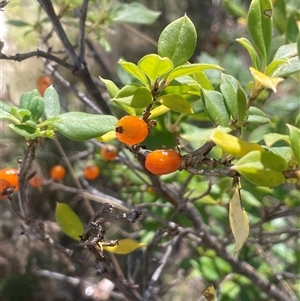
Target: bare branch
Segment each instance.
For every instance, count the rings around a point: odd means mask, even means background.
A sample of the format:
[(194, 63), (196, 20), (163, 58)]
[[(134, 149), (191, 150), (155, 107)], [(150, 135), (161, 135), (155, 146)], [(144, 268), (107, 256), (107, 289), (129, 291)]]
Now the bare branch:
[(87, 13), (88, 5), (89, 0), (84, 0), (82, 5), (80, 9), (79, 28), (79, 60), (82, 62), (86, 61), (85, 60), (85, 25)]
[(20, 54), (20, 53), (13, 55), (6, 55), (2, 53), (0, 53), (0, 59), (8, 60), (12, 60), (20, 62), (29, 58), (34, 57), (38, 57), (36, 58), (42, 57), (49, 60), (53, 61), (66, 68), (72, 71), (76, 70), (75, 69), (75, 66), (69, 64), (63, 60), (51, 54), (40, 50), (36, 50), (31, 52), (25, 53)]

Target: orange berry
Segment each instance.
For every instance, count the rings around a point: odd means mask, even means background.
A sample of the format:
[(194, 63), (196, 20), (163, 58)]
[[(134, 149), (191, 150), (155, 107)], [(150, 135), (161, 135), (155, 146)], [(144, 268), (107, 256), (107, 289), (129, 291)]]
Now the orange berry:
[(53, 180), (57, 180), (58, 181), (62, 180), (65, 176), (66, 172), (66, 169), (61, 165), (56, 165), (52, 167), (50, 171), (50, 175)]
[(43, 185), (43, 182), (42, 177), (41, 179), (38, 175), (34, 175), (29, 181), (29, 185), (33, 187), (33, 188), (37, 188)]
[(44, 93), (45, 91), (53, 82), (51, 77), (47, 75), (44, 75), (40, 76), (37, 80), (37, 88), (39, 92), (42, 95), (40, 96), (44, 96)]
[(94, 180), (99, 176), (100, 172), (100, 170), (98, 166), (96, 165), (89, 165), (85, 167), (83, 171), (84, 177), (88, 180)]
[(0, 179), (0, 199), (5, 199), (7, 198), (8, 190), (11, 186), (12, 187), (8, 181), (4, 179)]
[(160, 175), (167, 174), (174, 172), (180, 167), (181, 163), (181, 158), (180, 154), (173, 150), (168, 150), (160, 149), (158, 150), (152, 151), (151, 153), (147, 155), (145, 162), (145, 166), (147, 170), (156, 175)]
[(126, 144), (131, 145), (137, 144), (143, 141), (144, 141), (148, 134), (148, 127), (145, 121), (142, 119), (136, 116), (123, 116), (118, 122), (116, 126), (116, 136), (118, 140)]
[(10, 185), (11, 186), (13, 186), (15, 191), (19, 190), (18, 189), (18, 179), (19, 181), (18, 174), (18, 170), (14, 168), (8, 167), (9, 168), (4, 168), (0, 170), (0, 179), (6, 180)]
[(116, 147), (110, 144), (107, 144), (102, 147), (100, 152), (103, 158), (106, 160), (110, 161), (115, 159), (118, 153)]

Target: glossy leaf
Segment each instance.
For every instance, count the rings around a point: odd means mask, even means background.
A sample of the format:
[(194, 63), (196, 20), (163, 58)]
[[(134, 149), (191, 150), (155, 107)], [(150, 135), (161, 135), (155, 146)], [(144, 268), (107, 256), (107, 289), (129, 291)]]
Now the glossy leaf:
[(270, 187), (277, 186), (285, 182), (285, 179), (282, 173), (287, 167), (287, 162), (280, 156), (273, 153), (264, 152), (258, 151), (252, 151), (243, 157), (231, 168), (237, 171), (246, 179), (256, 185)]
[(161, 13), (162, 12), (155, 11), (147, 8), (147, 7), (140, 3), (136, 2), (131, 2), (133, 3), (125, 4), (121, 4), (121, 5), (117, 7), (117, 9), (112, 12), (112, 20), (115, 22), (123, 22), (137, 24), (151, 24), (155, 22)]
[(193, 74), (193, 77), (197, 83), (201, 86), (201, 88), (208, 90), (214, 90), (214, 88), (211, 82), (206, 75), (205, 72), (201, 71)]
[(189, 102), (181, 96), (176, 94), (166, 94), (168, 95), (163, 95), (163, 96), (159, 98), (159, 100), (162, 104), (163, 105), (167, 107), (171, 110), (175, 112), (181, 113), (185, 113), (189, 114), (193, 113), (193, 111)]
[(282, 59), (278, 59), (274, 60), (269, 64), (265, 70), (264, 74), (268, 76), (272, 76), (275, 71), (283, 64), (288, 62), (288, 59), (286, 58), (280, 58)]
[(152, 84), (154, 83), (156, 79), (164, 75), (169, 72), (173, 69), (173, 65), (172, 61), (168, 58), (167, 57), (163, 57), (163, 58), (158, 55), (154, 54), (150, 54), (145, 56), (138, 62), (138, 67), (142, 70), (143, 70), (150, 80)]
[(131, 75), (139, 80), (147, 87), (149, 86), (148, 80), (143, 70), (138, 67), (137, 65), (131, 62), (128, 62), (121, 59), (120, 61), (119, 59), (119, 63), (125, 71)]
[(41, 118), (44, 113), (45, 109), (45, 102), (43, 98), (39, 96), (37, 96), (30, 100), (28, 111), (29, 110), (31, 113), (31, 117), (33, 121), (37, 121)]
[(225, 102), (229, 112), (232, 117), (236, 118), (237, 116), (237, 91), (239, 83), (237, 79), (230, 75), (225, 74), (221, 74), (221, 80), (220, 89), (224, 97)]
[(112, 253), (119, 254), (123, 255), (128, 254), (134, 251), (139, 248), (146, 246), (146, 244), (145, 243), (141, 243), (131, 239), (122, 239), (118, 241), (118, 245), (110, 247), (108, 246), (103, 246), (103, 249), (107, 251)]
[(251, 58), (252, 62), (252, 66), (256, 69), (260, 69), (260, 62), (258, 54), (256, 50), (252, 44), (248, 39), (244, 38), (238, 38), (240, 39), (236, 39), (236, 41), (245, 47), (249, 54)]
[(50, 125), (54, 127), (62, 134), (68, 138), (72, 140), (78, 141), (82, 141), (101, 136), (110, 131), (114, 130), (118, 119), (113, 116), (107, 115), (101, 115), (91, 114), (80, 112), (70, 112), (55, 116), (49, 119), (42, 124), (45, 125)]
[(162, 115), (168, 112), (169, 110), (170, 112), (170, 108), (167, 108), (169, 107), (162, 105), (160, 105), (156, 107), (149, 112), (151, 113), (149, 117), (150, 118), (154, 118), (158, 116)]
[(167, 26), (162, 32), (159, 38), (158, 43), (158, 54), (162, 57), (167, 57), (173, 62), (174, 68), (185, 63), (188, 61), (194, 52), (196, 44), (197, 36), (196, 30), (191, 20), (185, 15), (185, 16), (174, 21)]
[(30, 103), (33, 98), (39, 96), (39, 93), (37, 89), (35, 89), (30, 92), (25, 93), (21, 95), (20, 99), (19, 108), (21, 109), (25, 109), (30, 111)]
[(218, 129), (217, 129), (212, 132), (210, 139), (211, 140), (217, 145), (226, 153), (230, 155), (232, 155), (239, 158), (244, 156), (248, 153), (252, 151), (257, 150), (263, 152), (264, 152), (264, 149), (258, 144), (250, 142), (245, 141), (232, 135), (223, 132)]
[(264, 63), (266, 64), (269, 53), (272, 37), (272, 0), (252, 0), (249, 8), (248, 17), (248, 29), (251, 36), (262, 56)]
[(131, 85), (127, 85), (119, 91), (113, 100), (117, 100), (119, 104), (122, 103), (130, 107), (139, 108), (143, 108), (147, 106), (152, 100), (152, 95), (150, 91), (143, 86), (135, 84), (129, 84)]
[(248, 115), (247, 122), (256, 124), (260, 124), (267, 123), (271, 122), (271, 121), (264, 112), (256, 107), (251, 106), (248, 110)]
[(57, 92), (53, 87), (52, 85), (46, 89), (44, 94), (45, 106), (45, 114), (47, 118), (49, 118), (57, 115), (60, 114), (60, 108), (61, 110), (59, 97)]
[(209, 69), (214, 69), (222, 71), (224, 69), (220, 67), (220, 66), (212, 64), (185, 64), (187, 65), (182, 65), (174, 69), (168, 76), (166, 81), (168, 83), (175, 79), (175, 78), (180, 77), (186, 75), (190, 75), (194, 73), (195, 73)]
[(229, 203), (229, 218), (231, 230), (235, 239), (234, 255), (235, 255), (240, 251), (247, 239), (249, 235), (249, 222), (247, 214), (245, 210), (242, 206), (242, 202), (239, 188), (237, 188), (234, 193)]
[(203, 89), (201, 89), (202, 93), (202, 101), (204, 109), (206, 113), (209, 118), (215, 125), (219, 125), (226, 126), (229, 124), (230, 117), (226, 107), (224, 99), (222, 94), (216, 91), (212, 91)]
[(120, 90), (115, 84), (115, 83), (110, 80), (106, 79), (103, 78), (99, 76), (100, 79), (106, 86), (107, 91), (110, 97), (110, 98), (114, 98)]
[(57, 203), (56, 206), (56, 210), (55, 212), (56, 216), (56, 220), (60, 227), (62, 231), (70, 237), (78, 241), (80, 241), (80, 235), (82, 235), (84, 231), (84, 228), (81, 221), (77, 215), (67, 204), (63, 203)]
[(294, 126), (287, 124), (288, 129), (289, 127), (290, 137), (290, 141), (292, 150), (295, 157), (299, 164), (300, 164), (300, 129)]
[(274, 72), (273, 76), (280, 77), (285, 77), (292, 74), (300, 71), (300, 59), (298, 55), (297, 43), (291, 43), (293, 44), (284, 45), (279, 48), (275, 54), (273, 61), (279, 59), (283, 58), (287, 58), (288, 62), (284, 64), (283, 64)]
[(276, 77), (270, 77), (259, 71), (251, 67), (250, 66), (250, 71), (254, 79), (255, 83), (258, 83), (256, 84), (260, 85), (265, 88), (272, 89), (276, 94), (277, 89), (277, 85), (285, 79), (282, 78)]

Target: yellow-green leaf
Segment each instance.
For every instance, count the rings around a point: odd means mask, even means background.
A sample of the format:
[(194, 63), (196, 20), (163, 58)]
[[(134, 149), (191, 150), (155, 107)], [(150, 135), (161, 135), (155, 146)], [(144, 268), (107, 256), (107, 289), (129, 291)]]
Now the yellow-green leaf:
[(175, 112), (182, 113), (192, 114), (193, 112), (192, 108), (189, 102), (181, 96), (176, 94), (166, 94), (168, 95), (163, 95), (163, 96), (159, 98), (159, 100), (163, 105), (167, 107), (171, 110)]
[(241, 197), (239, 188), (237, 188), (234, 193), (230, 201), (229, 206), (229, 217), (230, 225), (233, 235), (235, 239), (234, 255), (235, 255), (240, 251), (248, 237), (249, 233), (249, 222), (247, 214), (245, 210), (242, 206)]
[(208, 301), (216, 301), (216, 292), (213, 284), (212, 284), (207, 287), (206, 288), (202, 293), (202, 294), (206, 299)]
[(278, 77), (270, 77), (259, 71), (251, 67), (250, 66), (250, 71), (254, 79), (254, 81), (256, 84), (265, 88), (272, 89), (276, 94), (277, 89), (277, 85), (285, 79)]
[(287, 124), (288, 129), (289, 127), (290, 137), (291, 147), (294, 155), (299, 164), (300, 164), (300, 129), (294, 126)]
[(98, 141), (103, 142), (107, 142), (112, 140), (116, 138), (116, 131), (114, 130), (112, 131), (110, 131), (105, 134), (101, 136), (96, 138)]
[(166, 113), (171, 110), (169, 108), (163, 105), (160, 105), (154, 108), (154, 109), (150, 111), (151, 115), (148, 117), (150, 118), (154, 118), (158, 116), (162, 115)]
[(103, 249), (108, 251), (112, 253), (119, 254), (127, 254), (132, 252), (138, 248), (140, 248), (146, 246), (146, 244), (145, 243), (141, 243), (131, 239), (121, 239), (120, 241), (119, 239), (118, 245), (110, 247), (106, 246), (103, 246)]
[(252, 151), (257, 150), (262, 152), (265, 150), (258, 144), (254, 143), (245, 141), (232, 135), (223, 132), (217, 129), (211, 134), (210, 139), (217, 145), (226, 153), (234, 156), (239, 158), (244, 156), (248, 153)]
[(72, 238), (79, 241), (80, 239), (80, 235), (84, 232), (84, 228), (81, 221), (77, 215), (67, 204), (63, 203), (57, 203), (56, 208), (56, 220), (63, 232)]

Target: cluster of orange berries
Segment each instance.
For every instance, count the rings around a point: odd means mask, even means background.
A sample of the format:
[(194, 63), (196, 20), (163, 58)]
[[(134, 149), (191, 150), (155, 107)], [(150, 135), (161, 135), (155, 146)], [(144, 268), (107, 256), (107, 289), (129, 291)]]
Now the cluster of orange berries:
[[(116, 126), (116, 136), (118, 140), (126, 144), (130, 145), (134, 145), (143, 142), (146, 138), (149, 132), (147, 123), (143, 119), (136, 116), (123, 116), (118, 122)], [(145, 165), (146, 169), (152, 173), (156, 175), (162, 175), (171, 173), (179, 169), (181, 165), (182, 158), (178, 152), (171, 150), (158, 149), (150, 153), (146, 156)]]

